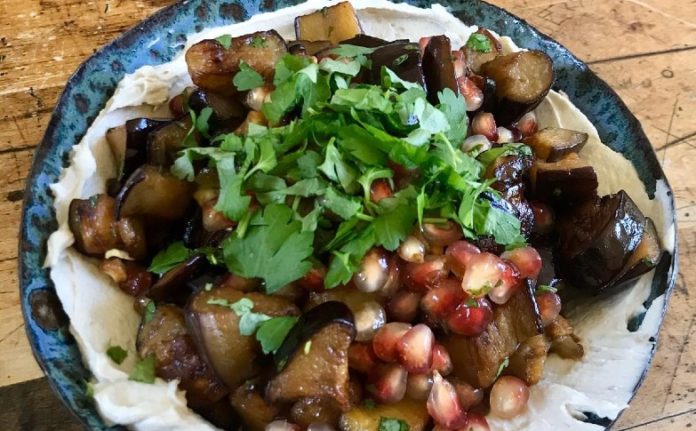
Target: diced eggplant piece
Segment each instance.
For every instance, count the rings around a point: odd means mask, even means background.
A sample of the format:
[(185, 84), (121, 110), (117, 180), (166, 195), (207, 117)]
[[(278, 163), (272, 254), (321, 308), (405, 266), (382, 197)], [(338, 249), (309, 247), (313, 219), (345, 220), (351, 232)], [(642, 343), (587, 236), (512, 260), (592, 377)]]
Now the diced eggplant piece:
[(276, 418), (280, 413), (278, 407), (270, 403), (267, 403), (262, 395), (260, 385), (254, 382), (250, 381), (235, 389), (230, 397), (230, 403), (242, 420), (244, 424), (243, 429), (253, 431), (264, 431), (266, 426)]
[(455, 94), (459, 93), (451, 50), (451, 44), (449, 38), (443, 35), (431, 37), (423, 52), (422, 63), (422, 67), (428, 95), (429, 102), (435, 105), (439, 103), (437, 94), (447, 88), (451, 89)]
[(584, 146), (589, 136), (585, 133), (561, 128), (550, 127), (541, 130), (530, 136), (524, 139), (524, 143), (530, 146), (534, 151), (536, 157), (544, 160), (550, 162), (558, 161), (570, 153), (578, 153)]
[(500, 56), (480, 66), (480, 70), (483, 75), (492, 78), (496, 83), (497, 110), (494, 114), (498, 124), (505, 126), (512, 124), (528, 112), (536, 108), (548, 93), (554, 81), (554, 73), (552, 61), (545, 53), (538, 51), (522, 51)]
[(169, 305), (158, 305), (151, 320), (143, 322), (139, 330), (137, 340), (138, 351), (141, 357), (154, 355), (156, 375), (166, 380), (179, 380), (179, 387), (186, 391), (187, 402), (193, 408), (218, 401), (228, 393), (228, 391), (198, 354), (196, 347), (187, 329), (183, 312), (177, 307)]
[(168, 220), (176, 220), (182, 218), (186, 213), (192, 200), (193, 187), (191, 183), (178, 179), (163, 169), (150, 165), (143, 165), (130, 176), (117, 196), (115, 212), (117, 219), (134, 216), (141, 216), (149, 218)]
[(584, 354), (584, 349), (580, 342), (579, 338), (574, 334), (574, 330), (571, 324), (563, 317), (559, 315), (558, 317), (545, 328), (545, 334), (547, 339), (551, 342), (550, 351), (557, 354), (564, 359), (569, 359), (578, 360), (582, 358)]
[(520, 221), (522, 234), (528, 239), (533, 231), (535, 223), (535, 215), (533, 209), (525, 197), (526, 186), (522, 182), (509, 185), (505, 185), (498, 183), (494, 183), (493, 188), (500, 190), (503, 198), (509, 205), (511, 210), (510, 212)]
[[(182, 149), (184, 141), (191, 129), (192, 123), (190, 116), (185, 116), (180, 120), (174, 121), (152, 133), (149, 137), (147, 145), (147, 160), (148, 164), (155, 166), (169, 167), (177, 157), (177, 152)], [(202, 136), (195, 130), (193, 134), (195, 142), (200, 143)]]
[(399, 40), (392, 42), (387, 41), (383, 39), (368, 35), (364, 34), (359, 34), (351, 38), (341, 41), (340, 44), (344, 44), (364, 47), (369, 48), (375, 48), (392, 43), (408, 43), (408, 39)]
[(530, 386), (538, 383), (543, 376), (544, 365), (550, 345), (545, 336), (540, 334), (529, 338), (520, 344), (516, 350), (509, 358), (509, 366), (504, 370), (504, 374), (515, 376), (523, 380)]
[(381, 81), (381, 71), (383, 66), (387, 67), (403, 80), (416, 83), (425, 88), (425, 80), (421, 60), (421, 56), (418, 44), (407, 42), (395, 42), (376, 49), (371, 55), (372, 66), (370, 79), (373, 84), (379, 84)]
[(291, 54), (296, 55), (306, 55), (310, 56), (317, 55), (317, 53), (333, 48), (335, 45), (331, 42), (327, 40), (307, 41), (309, 40), (297, 40), (295, 41), (288, 42), (288, 49)]
[(493, 320), (481, 334), (473, 337), (469, 337), (452, 334), (445, 336), (441, 342), (450, 354), (453, 366), (453, 374), (477, 388), (488, 388), (494, 383), (500, 366), (504, 360), (514, 353), (522, 342), (542, 333), (543, 329), (537, 306), (531, 286), (526, 287), (511, 297), (505, 304), (495, 306), (493, 310), (494, 314)]
[(303, 398), (294, 403), (290, 411), (290, 418), (293, 423), (305, 428), (312, 424), (325, 424), (335, 429), (338, 425), (342, 412), (341, 408), (331, 398)]
[(562, 277), (576, 287), (598, 292), (614, 285), (641, 242), (645, 225), (645, 217), (625, 191), (621, 190), (617, 194), (605, 196), (599, 199), (588, 201), (559, 222), (558, 226), (560, 243), (559, 252), (559, 268)]
[(209, 303), (212, 300), (226, 300), (230, 305), (245, 297), (254, 303), (253, 311), (274, 317), (299, 314), (298, 307), (284, 299), (259, 293), (245, 293), (231, 288), (222, 286), (208, 290), (203, 289), (193, 295), (187, 307), (187, 322), (201, 353), (217, 374), (230, 390), (237, 388), (241, 383), (255, 375), (257, 371), (256, 360), (260, 353), (260, 346), (254, 337), (241, 335), (239, 328), (239, 317), (234, 311), (227, 307)]
[(117, 231), (114, 227), (114, 211), (116, 207), (116, 202), (111, 196), (100, 194), (87, 199), (75, 199), (71, 201), (69, 208), (69, 227), (75, 238), (75, 248), (83, 254), (94, 256), (99, 256), (111, 249), (118, 248), (120, 241)]
[[(500, 186), (508, 186), (514, 184), (519, 183), (525, 180), (529, 169), (533, 166), (533, 161), (531, 157), (521, 156), (511, 156), (497, 157), (486, 169), (485, 178), (496, 179), (496, 184)], [(498, 190), (502, 192), (505, 188), (501, 187)]]
[(295, 27), (296, 39), (300, 40), (315, 41), (327, 40), (334, 44), (338, 44), (339, 42), (363, 33), (356, 13), (350, 2), (345, 1), (336, 4), (332, 6), (326, 7), (307, 15), (299, 16), (295, 19)]
[(584, 202), (595, 197), (598, 185), (597, 175), (593, 167), (582, 160), (576, 154), (572, 153), (559, 161), (548, 163), (540, 160), (536, 160), (529, 173), (532, 192), (535, 198), (547, 203), (566, 206)]
[(341, 431), (355, 431), (378, 430), (380, 422), (382, 418), (391, 418), (403, 420), (407, 423), (410, 431), (424, 431), (431, 420), (426, 408), (426, 403), (408, 398), (402, 400), (391, 404), (379, 404), (373, 407), (369, 407), (360, 405), (354, 407), (349, 411), (343, 414), (341, 418), (339, 427)]
[(367, 303), (375, 301), (380, 301), (380, 296), (376, 293), (370, 293), (361, 291), (352, 285), (348, 285), (317, 292), (311, 292), (305, 306), (305, 310), (311, 309), (321, 304), (332, 301), (336, 301), (344, 303), (350, 308), (353, 313), (363, 307)]
[(282, 56), (287, 53), (287, 46), (282, 37), (274, 30), (269, 30), (245, 35), (232, 38), (230, 46), (226, 49), (219, 41), (210, 39), (199, 42), (192, 46), (186, 53), (186, 60), (189, 72), (194, 83), (203, 90), (226, 95), (236, 94), (237, 90), (231, 81), (240, 69), (240, 62), (243, 61), (263, 76), (266, 82), (271, 82), (273, 77), (275, 65)]
[(156, 301), (167, 301), (182, 304), (191, 293), (187, 283), (199, 275), (209, 266), (207, 258), (202, 254), (196, 254), (168, 271), (155, 283), (147, 293), (147, 296)]
[(240, 419), (234, 410), (230, 408), (230, 403), (228, 397), (224, 397), (215, 403), (195, 408), (195, 412), (197, 413), (213, 425), (223, 430), (239, 430), (241, 427)]
[(479, 51), (468, 45), (461, 47), (465, 54), (467, 68), (472, 72), (478, 74), (480, 73), (481, 66), (486, 63), (493, 60), (497, 57), (502, 54), (502, 45), (498, 39), (488, 30), (484, 28), (480, 28), (474, 33), (484, 37), (488, 40), (491, 48), (489, 51)]
[(659, 236), (654, 223), (651, 218), (646, 218), (645, 229), (641, 241), (629, 260), (626, 266), (626, 273), (621, 276), (617, 283), (618, 284), (632, 280), (646, 273), (654, 268), (657, 264), (662, 253)]
[(108, 275), (118, 286), (124, 292), (134, 297), (139, 297), (145, 293), (150, 287), (152, 283), (152, 277), (146, 268), (134, 262), (115, 258), (110, 258), (100, 263), (100, 270)]
[(149, 135), (155, 131), (171, 122), (171, 120), (165, 119), (137, 118), (126, 121), (125, 125), (107, 130), (106, 138), (117, 166), (118, 175), (117, 180), (130, 176), (132, 172), (145, 162), (147, 154), (146, 149), (146, 145)]
[(132, 217), (125, 217), (114, 224), (118, 235), (121, 241), (123, 250), (127, 252), (134, 260), (142, 260), (146, 258), (148, 254), (147, 242), (146, 238), (145, 227), (143, 223), (140, 219)]
[(350, 407), (348, 358), (348, 347), (355, 338), (356, 332), (351, 311), (345, 304), (338, 302), (327, 302), (316, 307), (304, 314), (290, 332), (276, 353), (274, 360), (281, 370), (269, 383), (266, 389), (266, 396), (272, 402), (290, 402), (309, 397), (333, 398), (344, 411)]
[(210, 118), (210, 123), (215, 126), (220, 126), (231, 121), (236, 124), (235, 127), (246, 117), (246, 110), (240, 101), (236, 99), (198, 89), (192, 93), (188, 100), (188, 104), (190, 108), (197, 112), (201, 112), (204, 108), (211, 108), (213, 113)]

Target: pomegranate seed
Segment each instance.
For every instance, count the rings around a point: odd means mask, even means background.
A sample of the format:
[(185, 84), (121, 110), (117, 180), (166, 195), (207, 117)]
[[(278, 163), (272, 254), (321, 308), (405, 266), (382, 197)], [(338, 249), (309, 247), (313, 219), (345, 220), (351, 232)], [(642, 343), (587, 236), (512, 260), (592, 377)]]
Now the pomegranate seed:
[(491, 390), (489, 399), (491, 411), (494, 415), (504, 419), (511, 419), (523, 412), (526, 407), (529, 397), (529, 389), (525, 383), (521, 379), (511, 376), (501, 376), (494, 384)]
[(484, 297), (476, 299), (472, 298), (469, 301), (463, 302), (457, 306), (453, 313), (449, 315), (446, 322), (448, 327), (451, 331), (461, 335), (470, 336), (474, 336), (478, 335), (484, 331), (493, 318), (492, 307), (489, 301)]
[(480, 253), (479, 248), (467, 241), (462, 240), (454, 243), (449, 246), (448, 247), (445, 254), (447, 258), (447, 261), (452, 272), (459, 277), (463, 277), (468, 264), (472, 257), (473, 256)]
[(400, 245), (398, 249), (398, 254), (404, 261), (414, 263), (423, 263), (426, 251), (426, 247), (424, 243), (418, 238), (412, 235), (406, 238)]
[(538, 126), (536, 116), (533, 112), (529, 112), (521, 117), (518, 121), (516, 125), (517, 128), (520, 132), (523, 138), (530, 136), (538, 131)]
[(442, 224), (424, 223), (422, 226), (421, 231), (425, 239), (430, 245), (444, 247), (449, 245), (462, 238), (463, 234), (462, 230), (459, 224), (447, 219), (447, 222)]
[(459, 90), (466, 102), (467, 107), (467, 111), (471, 112), (476, 111), (481, 108), (484, 100), (484, 95), (481, 89), (477, 86), (473, 80), (465, 76), (460, 76), (457, 80)]
[(504, 270), (501, 279), (495, 287), (488, 292), (488, 298), (493, 302), (497, 304), (504, 304), (516, 293), (521, 283), (519, 272), (514, 265), (508, 262), (504, 262)]
[(495, 143), (498, 139), (498, 131), (493, 114), (486, 112), (479, 112), (472, 118), (471, 127), (472, 134), (485, 136), (490, 141)]
[(245, 103), (250, 109), (254, 111), (261, 111), (262, 106), (269, 96), (272, 90), (267, 87), (257, 87), (248, 91)]
[(414, 320), (417, 316), (421, 299), (421, 295), (419, 293), (406, 291), (399, 291), (389, 302), (387, 305), (387, 313), (391, 321), (410, 322)]
[(400, 362), (409, 373), (424, 373), (430, 370), (432, 363), (433, 348), (435, 341), (435, 337), (430, 327), (424, 324), (419, 324), (414, 326), (402, 336), (397, 346), (397, 352)]
[(555, 216), (551, 207), (543, 203), (536, 201), (530, 202), (534, 215), (534, 231), (539, 234), (544, 235), (550, 233), (553, 229), (555, 222)]
[(482, 403), (484, 398), (484, 389), (476, 388), (469, 384), (465, 382), (456, 382), (454, 385), (457, 394), (461, 405), (463, 409), (467, 411), (476, 406)]
[(306, 290), (313, 292), (324, 292), (324, 281), (327, 271), (326, 267), (322, 263), (316, 262), (307, 274), (297, 281), (298, 285)]
[(458, 305), (465, 299), (465, 295), (461, 288), (461, 283), (451, 277), (444, 280), (436, 287), (425, 293), (420, 303), (422, 309), (432, 322), (437, 322), (443, 320), (451, 313), (455, 310)]
[(485, 417), (482, 415), (475, 413), (468, 413), (467, 418), (467, 423), (465, 429), (467, 431), (490, 431), (490, 427)]
[(504, 261), (497, 256), (487, 252), (483, 252), (472, 256), (469, 261), (466, 270), (462, 279), (462, 288), (470, 295), (476, 297), (480, 297), (484, 295), (494, 287), (501, 283), (505, 271), (509, 265), (506, 265)]
[(443, 345), (436, 343), (433, 349), (432, 358), (432, 365), (431, 370), (439, 372), (441, 375), (445, 376), (451, 373), (453, 369), (453, 365), (449, 353)]
[(492, 148), (492, 144), (485, 136), (481, 135), (473, 135), (466, 138), (462, 144), (460, 148), (462, 152), (468, 153), (473, 156), (477, 155)]
[(431, 256), (422, 263), (407, 263), (404, 269), (404, 282), (407, 288), (413, 291), (424, 292), (436, 285), (447, 276), (448, 272), (444, 257), (434, 256)]
[(542, 261), (541, 257), (536, 249), (530, 246), (526, 246), (507, 251), (501, 255), (501, 258), (511, 261), (518, 269), (520, 277), (524, 278), (537, 279), (542, 267)]
[(515, 136), (513, 132), (509, 129), (504, 127), (497, 127), (497, 130), (498, 138), (496, 142), (499, 144), (510, 143), (515, 142)]
[(299, 431), (301, 428), (297, 425), (291, 423), (284, 420), (277, 420), (266, 424), (265, 431)]
[(553, 322), (559, 315), (562, 307), (561, 299), (559, 295), (554, 292), (546, 292), (536, 296), (536, 299), (538, 306), (543, 326), (546, 326)]
[(452, 55), (455, 74), (455, 78), (458, 78), (462, 76), (466, 73), (466, 60), (464, 52), (460, 50), (455, 50), (457, 51), (452, 51)]
[(406, 395), (410, 398), (416, 400), (426, 400), (430, 393), (433, 383), (433, 379), (431, 374), (409, 374), (407, 382), (407, 386)]
[(372, 385), (368, 385), (368, 389), (373, 395), (376, 401), (382, 403), (394, 403), (403, 399), (406, 392), (408, 373), (403, 367), (397, 364), (387, 364), (381, 366), (376, 369), (370, 381)]
[(397, 360), (397, 347), (402, 337), (413, 327), (409, 323), (394, 322), (389, 322), (377, 331), (372, 341), (372, 347), (376, 356), (386, 362), (393, 362)]
[(444, 427), (451, 428), (456, 428), (462, 426), (466, 423), (466, 415), (460, 404), (455, 390), (452, 384), (441, 377), (439, 373), (435, 372), (433, 378), (433, 386), (427, 401), (427, 410), (436, 423)]
[(367, 301), (354, 314), (354, 320), (356, 331), (356, 341), (362, 342), (371, 340), (375, 334), (386, 322), (386, 314), (382, 306), (377, 301)]
[(359, 270), (353, 277), (353, 281), (358, 290), (365, 292), (375, 292), (384, 286), (388, 278), (388, 270), (389, 268), (387, 254), (380, 248), (374, 248), (364, 257)]
[(362, 373), (367, 374), (374, 369), (375, 365), (379, 362), (372, 349), (371, 344), (355, 343), (350, 345), (348, 352), (349, 366), (353, 369)]
[(512, 142), (521, 142), (523, 138), (522, 134), (518, 128), (514, 126), (510, 126), (509, 129), (513, 135)]
[(379, 294), (384, 297), (390, 297), (394, 295), (401, 287), (400, 269), (400, 259), (395, 255), (391, 255), (393, 256), (389, 259), (387, 280), (379, 291)]
[(378, 179), (371, 184), (370, 191), (370, 198), (372, 202), (376, 203), (385, 198), (391, 197), (393, 193), (390, 185), (388, 181), (384, 179)]

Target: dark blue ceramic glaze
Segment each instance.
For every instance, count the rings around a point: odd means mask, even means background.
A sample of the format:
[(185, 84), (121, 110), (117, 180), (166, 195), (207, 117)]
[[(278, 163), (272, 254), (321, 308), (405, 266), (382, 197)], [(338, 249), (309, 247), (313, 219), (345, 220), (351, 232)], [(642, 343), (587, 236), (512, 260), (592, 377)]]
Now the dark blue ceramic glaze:
[[(69, 80), (55, 109), (43, 140), (36, 151), (27, 184), (21, 228), (19, 269), (21, 298), (27, 333), (35, 355), (55, 390), (75, 415), (88, 427), (95, 430), (116, 429), (107, 427), (96, 412), (94, 404), (86, 394), (85, 382), (90, 375), (83, 365), (76, 343), (68, 331), (67, 322), (58, 302), (47, 270), (42, 267), (45, 258), (47, 237), (57, 226), (53, 209), (53, 199), (48, 186), (58, 180), (61, 169), (66, 166), (71, 147), (77, 144), (114, 91), (122, 77), (144, 65), (154, 65), (169, 61), (182, 49), (187, 39), (186, 35), (210, 27), (242, 21), (256, 14), (299, 3), (295, 0), (193, 0), (182, 2), (164, 9), (127, 32), (86, 60)], [(557, 74), (556, 89), (564, 91), (595, 125), (603, 142), (626, 156), (635, 166), (650, 196), (655, 192), (656, 180), (665, 178), (650, 144), (639, 123), (612, 89), (567, 50), (520, 19), (498, 8), (481, 1), (465, 0), (444, 2), (464, 23), (481, 25), (513, 38), (521, 47), (542, 50), (552, 57)], [(676, 256), (666, 255), (657, 269), (652, 298), (673, 289), (676, 270)], [(423, 7), (431, 6), (431, 1), (415, 0), (408, 2)], [(610, 421), (595, 417), (592, 421), (609, 427)], [(673, 213), (667, 215), (666, 219), (674, 219)]]

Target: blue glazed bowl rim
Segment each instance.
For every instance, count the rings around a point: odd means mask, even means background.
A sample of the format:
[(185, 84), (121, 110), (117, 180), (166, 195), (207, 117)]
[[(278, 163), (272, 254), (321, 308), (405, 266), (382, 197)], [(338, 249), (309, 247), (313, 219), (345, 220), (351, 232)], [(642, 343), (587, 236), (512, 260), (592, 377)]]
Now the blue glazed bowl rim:
[[(31, 273), (27, 257), (39, 255), (41, 263), (45, 255), (45, 241), (39, 249), (26, 247), (32, 243), (29, 237), (32, 222), (29, 212), (37, 200), (32, 187), (43, 170), (46, 160), (51, 152), (56, 132), (64, 118), (61, 113), (70, 102), (79, 83), (86, 79), (86, 71), (91, 63), (104, 59), (110, 51), (137, 44), (141, 35), (149, 33), (148, 26), (169, 25), (181, 14), (192, 14), (197, 10), (194, 6), (207, 3), (205, 0), (188, 1), (179, 1), (162, 9), (131, 28), (97, 51), (82, 63), (70, 77), (55, 107), (43, 139), (35, 151), (24, 196), (18, 257), (21, 305), (27, 334), (34, 356), (47, 377), (50, 385), (73, 415), (84, 425), (100, 429), (111, 429), (104, 425), (93, 406), (77, 406), (75, 387), (59, 382), (41, 348), (42, 329), (36, 327), (28, 295)], [(570, 61), (576, 74), (596, 85), (606, 98), (619, 110), (619, 114), (639, 140), (635, 144), (644, 152), (642, 161), (647, 163), (647, 174), (642, 172), (641, 178), (649, 192), (654, 186), (650, 181), (660, 179), (664, 181), (669, 191), (670, 207), (674, 210), (674, 200), (672, 192), (652, 148), (639, 123), (613, 89), (602, 80), (581, 61), (561, 45), (523, 20), (497, 6), (481, 0), (468, 1), (470, 7), (492, 8), (506, 19), (489, 26), (500, 34), (509, 34), (510, 27), (528, 32), (528, 37), (539, 43), (537, 49), (558, 53)], [(678, 264), (677, 259), (676, 217), (673, 211), (670, 216), (675, 232), (673, 254), (665, 256), (655, 278), (658, 282), (654, 287), (654, 296), (665, 294), (660, 328), (675, 284)], [(648, 362), (633, 391), (634, 396), (649, 371), (659, 332), (655, 336), (655, 343)], [(47, 291), (55, 290), (45, 269), (39, 276), (45, 281)], [(254, 6), (238, 0), (227, 4), (219, 0), (208, 3), (234, 5), (244, 8)], [(91, 118), (84, 129), (78, 133), (77, 144), (92, 122)], [(406, 2), (422, 5), (439, 2), (407, 0)], [(438, 1), (445, 6), (455, 4), (459, 0)], [(609, 428), (618, 418), (613, 421), (599, 423)], [(279, 9), (272, 5), (268, 10), (259, 13)], [(463, 21), (465, 16), (454, 12)], [(628, 149), (616, 149), (625, 154)], [(50, 216), (55, 222), (55, 214), (51, 212)], [(607, 141), (600, 131), (603, 142)], [(628, 157), (635, 166), (636, 161)], [(293, 4), (300, 1), (290, 0)]]

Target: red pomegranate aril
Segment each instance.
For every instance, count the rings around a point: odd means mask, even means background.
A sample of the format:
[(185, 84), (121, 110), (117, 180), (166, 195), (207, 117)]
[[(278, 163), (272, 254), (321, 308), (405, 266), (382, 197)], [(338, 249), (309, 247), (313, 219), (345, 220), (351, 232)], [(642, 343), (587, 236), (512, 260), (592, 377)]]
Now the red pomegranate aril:
[(536, 298), (543, 326), (546, 326), (553, 322), (559, 315), (562, 307), (561, 299), (559, 295), (554, 292), (546, 292), (536, 296)]
[(399, 322), (389, 322), (377, 331), (372, 341), (372, 345), (373, 351), (378, 358), (386, 362), (395, 362), (398, 358), (397, 347), (401, 339), (412, 327), (411, 324)]
[(284, 420), (276, 420), (266, 425), (265, 431), (298, 431), (301, 429), (298, 425), (288, 422)]
[(452, 384), (440, 376), (436, 371), (433, 376), (433, 386), (429, 395), (427, 403), (427, 410), (430, 415), (437, 424), (447, 428), (455, 429), (466, 424), (466, 415), (459, 402), (457, 394)]
[(408, 372), (418, 374), (427, 372), (431, 369), (434, 343), (435, 343), (435, 337), (430, 327), (424, 324), (417, 324), (402, 336), (397, 346), (397, 352), (399, 361)]
[(469, 412), (467, 416), (467, 423), (464, 429), (466, 431), (491, 431), (490, 427), (486, 419), (483, 415), (477, 413), (473, 413)]
[(423, 263), (426, 251), (426, 245), (418, 238), (416, 236), (410, 235), (401, 243), (397, 251), (399, 256), (406, 262), (415, 263)]
[(461, 288), (461, 284), (458, 280), (451, 278), (440, 281), (438, 286), (425, 293), (420, 303), (421, 308), (429, 319), (434, 322), (444, 320), (449, 314), (453, 312), (460, 303), (465, 299), (465, 295)]
[(376, 301), (367, 301), (357, 310), (353, 313), (356, 332), (356, 341), (363, 342), (371, 340), (375, 334), (386, 322), (386, 313), (382, 306)]
[(447, 261), (452, 272), (460, 278), (463, 276), (470, 261), (473, 256), (480, 253), (479, 248), (467, 241), (461, 240), (448, 246), (445, 255), (447, 257)]
[(494, 384), (491, 390), (489, 398), (491, 413), (494, 415), (504, 419), (511, 419), (523, 412), (526, 408), (530, 393), (528, 388), (524, 381), (516, 377), (510, 376), (501, 376)]
[(479, 112), (472, 118), (471, 127), (472, 134), (485, 136), (490, 141), (495, 143), (498, 139), (498, 129), (493, 114), (486, 112)]
[(462, 238), (463, 234), (462, 230), (459, 224), (452, 221), (453, 220), (448, 220), (444, 223), (423, 223), (421, 230), (422, 235), (428, 243), (433, 246), (445, 247)]
[(485, 136), (481, 135), (473, 135), (466, 138), (460, 147), (461, 151), (468, 153), (474, 156), (479, 154), (492, 148), (492, 144)]
[(452, 56), (455, 74), (455, 78), (458, 78), (466, 74), (466, 60), (464, 52), (460, 50), (455, 50), (457, 51), (452, 51)]
[(509, 129), (504, 127), (498, 127), (497, 130), (498, 134), (498, 138), (496, 142), (499, 144), (510, 143), (516, 142), (515, 141), (515, 135), (512, 130)]
[(553, 209), (548, 205), (538, 201), (529, 202), (534, 214), (534, 231), (538, 234), (544, 235), (549, 233), (553, 230), (555, 223), (555, 215)]
[(417, 317), (422, 295), (416, 292), (404, 291), (399, 291), (391, 299), (387, 305), (387, 314), (390, 321), (407, 322), (411, 322)]
[(433, 348), (432, 357), (432, 363), (431, 370), (436, 371), (440, 373), (440, 375), (445, 376), (451, 373), (453, 369), (453, 366), (451, 358), (448, 352), (444, 346), (440, 344), (436, 343)]
[(456, 382), (454, 384), (455, 390), (458, 396), (461, 405), (463, 409), (467, 411), (483, 402), (485, 393), (483, 389), (473, 387), (473, 386), (465, 382)]
[(401, 274), (400, 263), (399, 257), (393, 254), (389, 260), (388, 267), (388, 273), (387, 278), (383, 286), (378, 292), (380, 295), (387, 298), (393, 296), (400, 288), (402, 284), (400, 274)]
[(413, 291), (420, 292), (425, 292), (437, 284), (447, 276), (448, 272), (444, 257), (440, 256), (429, 256), (423, 263), (407, 263), (404, 268), (404, 281), (406, 288)]
[(374, 181), (371, 185), (370, 190), (370, 198), (372, 202), (376, 203), (385, 198), (391, 197), (393, 193), (389, 181), (383, 179), (379, 179)]
[(534, 112), (530, 112), (522, 116), (518, 121), (516, 125), (517, 128), (520, 132), (523, 138), (530, 136), (538, 131), (538, 125), (537, 121), (536, 116)]
[(487, 297), (493, 302), (500, 305), (506, 303), (518, 290), (521, 283), (521, 279), (518, 271), (514, 264), (504, 261), (505, 268), (502, 276), (498, 284), (489, 291)]
[(524, 278), (537, 279), (542, 267), (542, 258), (536, 249), (530, 246), (526, 246), (507, 251), (501, 255), (501, 258), (509, 260), (515, 265), (519, 272), (519, 277)]
[(353, 275), (353, 281), (358, 290), (365, 292), (375, 292), (384, 286), (388, 278), (389, 263), (386, 253), (381, 248), (374, 248), (367, 253), (363, 259), (359, 271)]
[(475, 297), (479, 297), (483, 296), (494, 287), (500, 284), (508, 265), (500, 258), (491, 253), (485, 252), (473, 255), (468, 263), (467, 267), (462, 279), (462, 287), (467, 294)]
[(372, 385), (368, 385), (368, 389), (372, 394), (377, 402), (386, 404), (398, 402), (404, 398), (406, 392), (408, 373), (403, 367), (397, 364), (387, 364), (379, 367), (375, 371), (370, 381)]
[(321, 262), (316, 262), (307, 274), (297, 281), (298, 285), (308, 291), (315, 292), (320, 292), (324, 291), (324, 280), (326, 276), (327, 270), (325, 266)]
[(357, 343), (349, 345), (348, 354), (349, 366), (353, 369), (364, 374), (369, 374), (378, 362), (378, 360), (372, 349), (371, 344)]
[(484, 331), (493, 318), (492, 308), (490, 302), (485, 298), (480, 298), (476, 299), (472, 298), (469, 300), (458, 305), (453, 313), (448, 316), (446, 323), (448, 328), (453, 332), (461, 335), (470, 336), (474, 336), (478, 335)]
[(457, 80), (458, 87), (460, 92), (464, 98), (467, 106), (467, 111), (471, 112), (476, 111), (481, 108), (484, 100), (484, 95), (482, 90), (477, 86), (473, 80), (465, 76), (460, 76)]
[(409, 374), (407, 384), (406, 396), (415, 400), (427, 400), (431, 390), (433, 383), (432, 375), (428, 373), (429, 374)]

